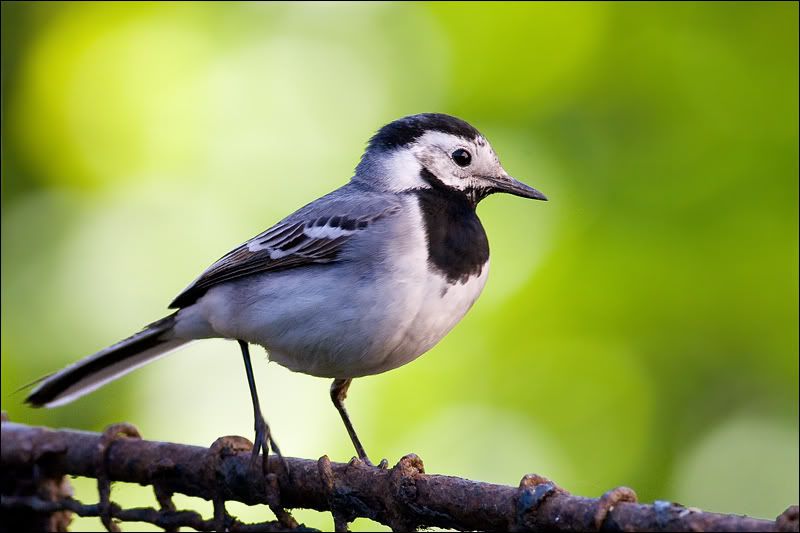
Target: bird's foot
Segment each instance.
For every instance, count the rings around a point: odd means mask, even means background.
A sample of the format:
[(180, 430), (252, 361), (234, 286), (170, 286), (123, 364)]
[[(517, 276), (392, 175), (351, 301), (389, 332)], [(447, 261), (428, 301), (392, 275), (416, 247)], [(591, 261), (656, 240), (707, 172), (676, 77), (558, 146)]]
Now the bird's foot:
[(259, 412), (256, 416), (255, 429), (256, 434), (251, 454), (251, 466), (256, 467), (259, 451), (263, 451), (262, 460), (262, 472), (266, 481), (266, 502), (276, 516), (282, 527), (286, 530), (292, 530), (298, 528), (298, 523), (290, 513), (285, 510), (281, 503), (280, 485), (277, 474), (269, 472), (269, 453), (271, 448), (280, 461), (286, 476), (290, 475), (289, 465), (281, 453), (277, 444), (272, 436), (270, 428)]
[(382, 469), (383, 470), (388, 469), (388, 460), (384, 457), (377, 466), (373, 464), (369, 458), (366, 455), (362, 457), (353, 457), (350, 462), (351, 465), (361, 463), (367, 466), (374, 468)]
[(268, 460), (270, 449), (279, 459), (288, 476), (289, 471), (289, 467), (288, 463), (282, 454), (275, 440), (272, 435), (269, 426), (260, 414), (256, 416), (255, 427), (255, 437), (251, 454), (251, 459), (254, 464), (257, 460), (259, 453), (263, 451), (262, 468), (264, 473), (268, 473)]

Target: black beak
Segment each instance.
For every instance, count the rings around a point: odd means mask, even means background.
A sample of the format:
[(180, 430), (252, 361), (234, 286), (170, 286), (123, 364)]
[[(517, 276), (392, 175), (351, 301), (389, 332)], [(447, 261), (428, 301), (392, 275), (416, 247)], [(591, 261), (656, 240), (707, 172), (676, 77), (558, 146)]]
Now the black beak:
[(535, 199), (545, 201), (549, 200), (544, 194), (536, 189), (525, 184), (508, 175), (497, 177), (485, 177), (484, 179), (488, 184), (488, 189), (492, 192), (497, 192), (506, 193), (525, 198)]

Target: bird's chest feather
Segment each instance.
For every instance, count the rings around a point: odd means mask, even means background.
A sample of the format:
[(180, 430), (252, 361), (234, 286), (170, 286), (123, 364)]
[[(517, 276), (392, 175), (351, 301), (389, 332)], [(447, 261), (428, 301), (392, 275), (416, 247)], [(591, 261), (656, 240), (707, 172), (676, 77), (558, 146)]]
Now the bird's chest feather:
[(450, 285), (464, 284), (471, 278), (480, 276), (489, 258), (489, 249), (487, 237), (474, 209), (465, 198), (460, 195), (449, 193), (436, 189), (417, 190), (418, 203), (425, 235), (429, 269), (440, 273)]
[(472, 207), (464, 200), (448, 198), (436, 190), (417, 191), (419, 223), (415, 227), (422, 226), (422, 231), (415, 232), (424, 243), (424, 253), (414, 255), (414, 290), (408, 293), (403, 327), (396, 330), (396, 338), (390, 345), (394, 346), (384, 364), (391, 368), (404, 364), (428, 350), (443, 338), (463, 317), (480, 295), (487, 279), (489, 266), (489, 249), (485, 233)]
[(441, 340), (460, 321), (473, 305), (483, 290), (488, 276), (489, 264), (488, 258), (480, 268), (480, 273), (468, 277), (462, 282), (451, 283), (440, 272), (427, 268), (425, 273), (418, 281), (418, 288), (413, 305), (408, 307), (415, 310), (407, 318), (406, 327), (396, 330), (396, 337), (392, 344), (393, 348), (384, 362), (382, 370), (397, 367), (410, 361), (429, 350)]

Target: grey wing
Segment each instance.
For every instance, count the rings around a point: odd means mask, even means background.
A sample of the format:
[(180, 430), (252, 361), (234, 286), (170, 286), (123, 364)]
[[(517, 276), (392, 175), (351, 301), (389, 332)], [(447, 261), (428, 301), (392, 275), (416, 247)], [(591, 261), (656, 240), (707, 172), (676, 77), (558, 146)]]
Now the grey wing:
[(330, 263), (338, 260), (340, 252), (347, 241), (382, 218), (398, 211), (398, 206), (388, 206), (383, 209), (367, 215), (353, 216), (344, 215), (312, 216), (302, 217), (300, 212), (288, 218), (236, 248), (217, 261), (170, 303), (169, 308), (181, 308), (192, 304), (210, 288), (224, 282), (258, 273), (282, 270), (305, 265)]

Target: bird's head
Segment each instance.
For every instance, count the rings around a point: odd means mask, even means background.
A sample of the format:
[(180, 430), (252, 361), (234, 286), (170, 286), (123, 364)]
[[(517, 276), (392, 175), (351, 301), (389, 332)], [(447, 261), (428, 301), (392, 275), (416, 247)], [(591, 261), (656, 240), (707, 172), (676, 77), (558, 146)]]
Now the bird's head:
[(503, 168), (490, 144), (480, 132), (465, 121), (445, 114), (427, 113), (403, 117), (384, 126), (371, 138), (353, 179), (370, 187), (389, 192), (403, 192), (424, 189), (439, 189), (446, 192), (464, 195), (474, 205), (490, 194), (498, 192), (507, 193), (527, 198), (543, 200), (547, 199), (541, 192), (511, 177)]

